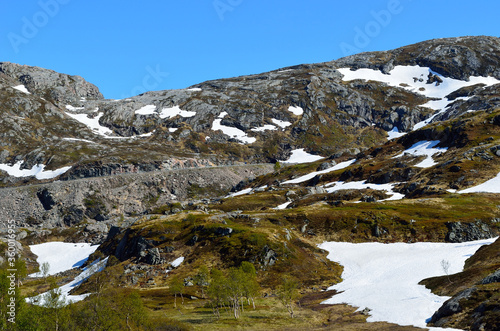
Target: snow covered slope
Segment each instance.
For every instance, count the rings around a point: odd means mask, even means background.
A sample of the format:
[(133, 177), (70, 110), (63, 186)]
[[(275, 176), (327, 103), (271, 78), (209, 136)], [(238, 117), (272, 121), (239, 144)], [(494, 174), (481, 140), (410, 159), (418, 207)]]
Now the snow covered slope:
[[(368, 322), (385, 321), (402, 325), (412, 325), (420, 327), (426, 327), (426, 322), (433, 314), (448, 298), (436, 296), (423, 286), (417, 284), (423, 279), (462, 271), (465, 260), (477, 251), (481, 246), (493, 243), (497, 238), (457, 244), (439, 243), (415, 243), (411, 244), (399, 243), (390, 244), (374, 243), (363, 243), (359, 244), (336, 242), (326, 242), (318, 246), (329, 252), (328, 259), (338, 262), (344, 266), (343, 278), (342, 282), (329, 288), (341, 292), (325, 302), (329, 304), (344, 303), (363, 309), (367, 307), (371, 310)], [(442, 261), (448, 261), (450, 270), (443, 270)]]

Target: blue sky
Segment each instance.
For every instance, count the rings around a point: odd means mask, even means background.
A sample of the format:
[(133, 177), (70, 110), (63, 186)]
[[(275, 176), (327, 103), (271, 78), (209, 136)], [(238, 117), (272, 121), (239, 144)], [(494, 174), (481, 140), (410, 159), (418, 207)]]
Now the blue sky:
[(99, 87), (106, 98), (123, 98), (150, 90), (184, 88), (206, 80), (258, 73), (296, 64), (330, 61), (353, 52), (391, 49), (429, 39), (469, 35), (500, 36), (500, 27), (497, 16), (500, 11), (500, 1), (477, 2), (463, 1), (397, 0), (337, 0), (288, 1), (252, 0), (185, 0), (181, 1), (77, 0), (4, 0), (0, 5), (0, 60), (42, 67), (69, 74), (82, 76)]

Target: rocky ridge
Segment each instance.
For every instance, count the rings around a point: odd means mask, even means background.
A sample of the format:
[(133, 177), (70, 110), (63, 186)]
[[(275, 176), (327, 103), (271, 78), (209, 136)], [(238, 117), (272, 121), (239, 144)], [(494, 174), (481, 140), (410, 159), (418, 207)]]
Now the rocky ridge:
[[(311, 153), (326, 156), (342, 152), (353, 154), (384, 142), (389, 130), (411, 131), (416, 124), (430, 118), (437, 112), (423, 105), (430, 99), (415, 91), (374, 81), (345, 81), (338, 68), (369, 68), (388, 73), (395, 67), (416, 65), (430, 68), (435, 74), (428, 80), (428, 84), (438, 84), (442, 76), (466, 81), (472, 76), (488, 76), (500, 78), (499, 68), (500, 44), (497, 37), (462, 37), (428, 41), (385, 52), (364, 53), (325, 63), (293, 66), (261, 74), (209, 81), (181, 90), (150, 92), (123, 100), (104, 100), (96, 87), (77, 76), (62, 75), (49, 70), (6, 63), (1, 63), (2, 91), (6, 113), (0, 124), (4, 144), (0, 157), (0, 163), (12, 164), (24, 159), (22, 167), (28, 169), (37, 164), (44, 164), (51, 168), (99, 161), (114, 163), (139, 163), (146, 159), (160, 161), (184, 153), (203, 158), (216, 154), (222, 159), (234, 161), (269, 162), (286, 159), (293, 149), (304, 148)], [(457, 118), (469, 110), (486, 110), (498, 105), (498, 85), (488, 86), (478, 85), (465, 89), (461, 89), (448, 96), (451, 106), (432, 120), (436, 121)], [(83, 122), (93, 121), (102, 131), (91, 130)], [(20, 84), (24, 85), (31, 95), (11, 88)], [(36, 137), (44, 137), (43, 141), (32, 137), (32, 132), (36, 132)]]

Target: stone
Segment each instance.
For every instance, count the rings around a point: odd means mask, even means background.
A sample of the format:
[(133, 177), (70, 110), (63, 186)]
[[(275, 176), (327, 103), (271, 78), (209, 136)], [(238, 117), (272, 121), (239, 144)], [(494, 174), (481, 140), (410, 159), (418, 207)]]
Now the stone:
[(450, 299), (446, 301), (432, 317), (430, 322), (434, 324), (435, 326), (440, 327), (446, 322), (446, 318), (462, 311), (462, 308), (460, 304), (460, 300), (469, 298), (477, 289), (474, 287), (465, 290), (454, 296)]
[(484, 280), (481, 280), (480, 284), (488, 284), (496, 282), (500, 282), (500, 269), (497, 270), (483, 279)]
[(231, 228), (219, 227), (215, 230), (215, 234), (218, 236), (229, 236), (233, 231), (233, 229)]
[(454, 243), (458, 243), (483, 239), (493, 238), (495, 234), (488, 225), (480, 221), (468, 223), (456, 222), (450, 222), (446, 224), (448, 231), (446, 237), (446, 241)]

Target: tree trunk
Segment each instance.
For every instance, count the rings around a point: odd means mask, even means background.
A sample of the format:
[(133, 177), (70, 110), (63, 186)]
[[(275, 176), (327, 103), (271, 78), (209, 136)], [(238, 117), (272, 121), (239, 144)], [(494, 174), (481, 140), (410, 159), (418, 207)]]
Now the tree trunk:
[(174, 308), (176, 308), (176, 293), (174, 293)]

